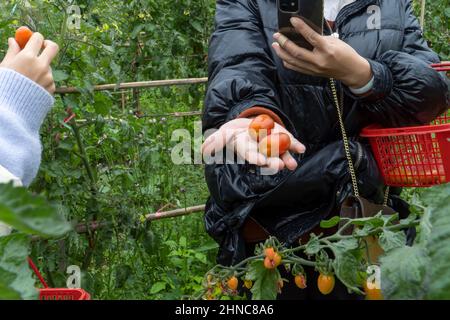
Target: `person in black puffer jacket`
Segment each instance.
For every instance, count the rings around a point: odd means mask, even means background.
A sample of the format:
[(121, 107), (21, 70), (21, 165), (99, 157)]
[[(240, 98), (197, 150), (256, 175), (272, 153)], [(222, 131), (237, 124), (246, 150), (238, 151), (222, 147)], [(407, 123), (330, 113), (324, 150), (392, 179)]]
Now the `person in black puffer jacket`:
[[(295, 137), (291, 153), (280, 158), (268, 160), (248, 150), (238, 150), (246, 138), (238, 134), (233, 138), (239, 154), (248, 161), (243, 164), (208, 164), (205, 169), (206, 181), (211, 194), (206, 206), (205, 221), (207, 231), (219, 244), (218, 264), (233, 265), (252, 253), (246, 235), (253, 228), (246, 228), (250, 222), (289, 246), (318, 226), (320, 221), (336, 213), (342, 203), (352, 192), (351, 184), (329, 78), (335, 78), (343, 108), (345, 127), (350, 138), (350, 145), (362, 196), (376, 203), (382, 203), (385, 187), (370, 148), (359, 135), (362, 128), (373, 123), (391, 127), (426, 124), (447, 110), (450, 103), (446, 76), (431, 69), (430, 64), (440, 62), (439, 56), (427, 46), (409, 0), (362, 0), (344, 1), (337, 15), (330, 20), (323, 36), (313, 33), (299, 18), (291, 22), (316, 47), (313, 53), (300, 49), (278, 32), (276, 0), (221, 0), (217, 2), (216, 27), (211, 39), (209, 54), (209, 80), (203, 116), (203, 130), (218, 129), (245, 129), (253, 117), (260, 114), (269, 114), (276, 120), (278, 130), (287, 132)], [(400, 190), (393, 190), (388, 203), (403, 215), (408, 214), (405, 204), (398, 196)], [(257, 167), (266, 165), (279, 172), (274, 175), (260, 175)], [(203, 151), (220, 148), (224, 145), (210, 147), (205, 141)]]

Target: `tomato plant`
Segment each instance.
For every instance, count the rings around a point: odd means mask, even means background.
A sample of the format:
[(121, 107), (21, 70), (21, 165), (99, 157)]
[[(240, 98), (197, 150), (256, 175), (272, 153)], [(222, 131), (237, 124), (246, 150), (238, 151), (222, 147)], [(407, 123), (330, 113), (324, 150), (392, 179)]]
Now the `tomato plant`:
[[(274, 299), (279, 291), (281, 276), (277, 268), (266, 268), (266, 261), (278, 254), (283, 257), (280, 265), (292, 271), (293, 279), (298, 287), (305, 288), (306, 282), (303, 273), (303, 266), (314, 267), (318, 273), (317, 287), (324, 294), (331, 294), (337, 279), (352, 292), (365, 296), (369, 299), (401, 299), (450, 298), (449, 272), (438, 273), (440, 266), (445, 265), (445, 259), (450, 258), (450, 252), (441, 243), (450, 239), (447, 222), (449, 218), (448, 213), (450, 202), (450, 184), (423, 190), (412, 202), (412, 213), (407, 219), (399, 219), (399, 215), (385, 216), (379, 214), (371, 218), (351, 219), (341, 218), (337, 216), (321, 223), (321, 228), (332, 228), (341, 225), (337, 233), (326, 236), (312, 234), (308, 242), (295, 247), (286, 247), (274, 238), (270, 238), (255, 249), (255, 255), (246, 259), (232, 267), (225, 268), (219, 265), (210, 270), (208, 274), (212, 274), (219, 279), (228, 277), (230, 273), (238, 277), (253, 281), (252, 299)], [(381, 289), (368, 284), (368, 269), (372, 264), (366, 255), (370, 253), (366, 239), (375, 236), (379, 239), (379, 245), (383, 250), (378, 265), (381, 270)], [(421, 227), (421, 233), (413, 246), (406, 246), (405, 229)], [(345, 236), (342, 232), (351, 225), (355, 226), (353, 233)], [(430, 285), (426, 287), (422, 285), (431, 276)], [(445, 235), (443, 238), (436, 234)], [(408, 279), (415, 279), (411, 283)]]

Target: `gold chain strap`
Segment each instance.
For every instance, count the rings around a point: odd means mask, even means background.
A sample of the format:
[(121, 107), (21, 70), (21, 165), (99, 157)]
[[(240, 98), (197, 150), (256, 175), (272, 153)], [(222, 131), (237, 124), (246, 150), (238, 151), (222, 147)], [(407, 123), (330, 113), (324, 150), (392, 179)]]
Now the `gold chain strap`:
[(352, 182), (354, 194), (357, 197), (359, 197), (359, 189), (355, 170), (353, 160), (351, 156), (350, 147), (348, 138), (347, 133), (344, 126), (343, 117), (336, 88), (336, 84), (334, 79), (330, 78), (330, 84), (332, 92), (335, 105), (337, 110), (340, 127), (342, 135), (345, 153), (348, 162), (349, 170)]
[[(332, 92), (335, 105), (337, 110), (338, 118), (342, 135), (345, 153), (348, 162), (349, 170), (352, 182), (354, 194), (357, 197), (359, 197), (359, 189), (357, 181), (356, 173), (352, 157), (351, 156), (349, 141), (345, 128), (343, 118), (341, 107), (338, 96), (335, 80), (330, 77), (330, 84)], [(387, 206), (389, 197), (390, 190), (389, 185), (385, 191), (383, 206)]]

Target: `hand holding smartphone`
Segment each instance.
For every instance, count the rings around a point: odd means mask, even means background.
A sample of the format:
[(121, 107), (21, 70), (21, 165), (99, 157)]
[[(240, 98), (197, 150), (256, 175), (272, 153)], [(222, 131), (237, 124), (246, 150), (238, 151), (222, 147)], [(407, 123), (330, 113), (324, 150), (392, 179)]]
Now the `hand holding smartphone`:
[(313, 50), (313, 47), (303, 36), (296, 32), (290, 21), (291, 17), (299, 17), (309, 25), (313, 30), (322, 35), (323, 33), (323, 15), (324, 7), (323, 0), (277, 0), (279, 32), (286, 36), (298, 46), (309, 50)]

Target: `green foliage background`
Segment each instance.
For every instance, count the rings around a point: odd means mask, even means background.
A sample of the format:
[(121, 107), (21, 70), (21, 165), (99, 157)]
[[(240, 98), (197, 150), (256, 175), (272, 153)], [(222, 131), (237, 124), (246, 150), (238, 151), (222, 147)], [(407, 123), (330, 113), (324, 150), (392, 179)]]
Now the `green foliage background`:
[[(60, 55), (54, 65), (54, 75), (58, 86), (75, 86), (82, 89), (82, 94), (58, 96), (56, 106), (43, 127), (42, 136), (45, 150), (40, 174), (31, 189), (57, 205), (69, 220), (83, 222), (92, 220), (111, 221), (112, 225), (93, 234), (82, 235), (72, 232), (62, 240), (34, 241), (32, 255), (52, 287), (65, 286), (66, 267), (73, 264), (81, 266), (84, 273), (82, 285), (97, 299), (178, 299), (199, 290), (204, 272), (214, 265), (216, 246), (205, 233), (201, 214), (150, 223), (143, 222), (143, 215), (160, 210), (203, 204), (207, 196), (202, 166), (194, 165), (174, 166), (169, 155), (174, 144), (170, 134), (176, 128), (186, 128), (193, 132), (198, 117), (175, 118), (166, 115), (173, 112), (201, 110), (205, 89), (203, 85), (142, 90), (138, 93), (125, 92), (124, 98), (116, 92), (93, 92), (92, 87), (96, 84), (206, 76), (206, 66), (208, 39), (212, 30), (215, 0), (191, 0), (159, 1), (155, 0), (109, 1), (77, 0), (72, 2), (82, 7), (81, 28), (77, 30), (68, 30), (68, 1), (56, 0), (3, 0), (0, 6), (0, 55), (4, 55), (6, 40), (19, 25), (27, 25), (56, 41), (61, 47)], [(433, 47), (445, 61), (450, 59), (449, 34), (450, 9), (448, 1), (427, 1), (426, 35)], [(63, 124), (67, 108), (71, 108), (80, 121), (72, 125)]]

